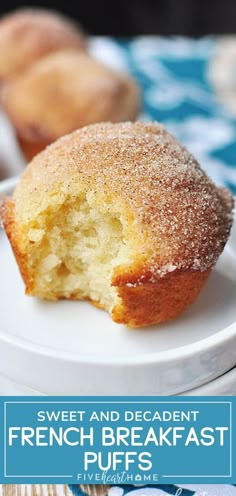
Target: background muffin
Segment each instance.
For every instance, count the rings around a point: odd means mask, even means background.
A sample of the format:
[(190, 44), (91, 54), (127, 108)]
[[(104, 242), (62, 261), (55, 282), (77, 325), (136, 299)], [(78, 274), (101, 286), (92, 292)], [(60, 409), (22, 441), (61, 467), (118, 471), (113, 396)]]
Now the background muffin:
[(133, 80), (129, 77), (116, 72), (92, 58), (87, 54), (67, 50), (67, 51), (51, 54), (36, 63), (27, 71), (6, 86), (3, 96), (3, 105), (14, 127), (25, 156), (29, 159), (59, 137), (87, 124), (103, 121), (110, 121), (115, 122), (135, 119), (139, 111), (140, 105), (140, 97), (138, 88)]
[(4, 16), (0, 21), (0, 84), (7, 80), (11, 79), (23, 71), (33, 63), (49, 53), (68, 48), (72, 48), (80, 50), (85, 48), (85, 38), (77, 24), (57, 12), (36, 8), (22, 8)]
[(236, 80), (235, 76), (236, 72), (236, 36), (224, 36), (217, 40), (213, 56), (209, 64), (208, 73), (209, 80), (212, 85), (217, 97), (219, 100), (229, 112), (236, 116)]

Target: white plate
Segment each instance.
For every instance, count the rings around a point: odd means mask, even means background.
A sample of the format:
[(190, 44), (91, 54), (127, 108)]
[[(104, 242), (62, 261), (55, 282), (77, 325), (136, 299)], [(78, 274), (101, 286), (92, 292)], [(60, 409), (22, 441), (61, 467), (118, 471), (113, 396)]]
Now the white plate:
[[(218, 378), (204, 385), (186, 392), (179, 394), (186, 396), (236, 396), (236, 366), (235, 368), (227, 372)], [(5, 395), (18, 396), (35, 396), (42, 395), (42, 392), (31, 389), (22, 384), (19, 384), (3, 376), (0, 376), (0, 395), (7, 396)]]
[(236, 367), (229, 371), (218, 378), (204, 385), (194, 389), (183, 394), (186, 396), (236, 396)]
[[(44, 302), (25, 296), (23, 284), (4, 232), (0, 232), (0, 300), (1, 304), (0, 331), (0, 372), (7, 377), (44, 394), (86, 395), (90, 394), (119, 395), (177, 394), (200, 386), (218, 377), (236, 365), (236, 230), (234, 226), (231, 239), (200, 297), (183, 315), (174, 321), (154, 327), (138, 330), (130, 330), (120, 325), (113, 323), (107, 314), (85, 302), (73, 302), (63, 301), (55, 303)], [(0, 185), (0, 192), (7, 191), (13, 186), (13, 181)]]

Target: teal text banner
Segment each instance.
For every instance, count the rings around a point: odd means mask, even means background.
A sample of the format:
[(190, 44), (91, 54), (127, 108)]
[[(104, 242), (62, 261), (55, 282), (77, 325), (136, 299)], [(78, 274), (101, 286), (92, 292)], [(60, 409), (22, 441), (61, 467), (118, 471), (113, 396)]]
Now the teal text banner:
[(133, 397), (0, 397), (0, 447), (2, 455), (0, 459), (0, 482), (5, 484), (16, 483), (122, 484), (130, 484), (207, 483), (236, 483), (236, 464), (235, 455), (236, 435), (233, 428), (236, 423), (236, 398), (230, 397)]

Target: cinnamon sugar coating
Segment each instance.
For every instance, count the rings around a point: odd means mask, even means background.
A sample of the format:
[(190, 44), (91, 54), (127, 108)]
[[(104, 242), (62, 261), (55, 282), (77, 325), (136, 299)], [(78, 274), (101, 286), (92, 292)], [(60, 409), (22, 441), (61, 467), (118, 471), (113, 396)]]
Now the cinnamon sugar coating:
[(232, 211), (233, 201), (232, 196), (226, 188), (217, 188), (204, 172), (191, 154), (160, 124), (128, 123), (113, 124), (105, 123), (85, 127), (60, 139), (35, 158), (27, 170), (15, 194), (19, 213), (25, 213), (26, 205), (29, 216), (41, 210), (41, 206), (50, 201), (50, 195), (63, 183), (63, 189), (76, 187), (76, 181), (83, 181), (89, 191), (96, 177), (96, 186), (98, 190), (110, 190), (114, 196), (119, 196), (133, 212), (140, 228), (140, 233), (145, 232), (150, 253), (149, 264), (150, 278), (154, 278), (176, 269), (207, 270), (215, 264), (228, 238), (232, 222)]
[(109, 209), (115, 211), (116, 205), (120, 205), (127, 221), (126, 243), (133, 241), (129, 264), (114, 266), (110, 283), (116, 289), (119, 299), (110, 311), (114, 320), (134, 326), (157, 323), (177, 316), (196, 298), (223, 249), (229, 236), (232, 223), (233, 198), (226, 188), (217, 188), (204, 172), (191, 154), (159, 123), (105, 123), (88, 126), (62, 138), (50, 146), (33, 160), (24, 173), (11, 201), (5, 204), (5, 226), (18, 260), (24, 267), (25, 281), (31, 279), (30, 294), (35, 293), (32, 289), (32, 277), (25, 254), (27, 242), (23, 234), (29, 225), (35, 222), (40, 215), (57, 204), (66, 204), (67, 198), (78, 198), (78, 191), (92, 192), (98, 207), (102, 209), (105, 201), (109, 202)]

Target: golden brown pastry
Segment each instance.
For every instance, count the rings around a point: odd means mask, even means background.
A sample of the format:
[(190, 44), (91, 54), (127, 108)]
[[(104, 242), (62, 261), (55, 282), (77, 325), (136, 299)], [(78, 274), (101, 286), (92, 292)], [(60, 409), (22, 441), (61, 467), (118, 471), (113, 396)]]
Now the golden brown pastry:
[(131, 326), (144, 326), (161, 322), (176, 317), (197, 297), (222, 251), (230, 233), (233, 202), (231, 195), (226, 189), (217, 188), (201, 169), (191, 154), (184, 148), (160, 124), (130, 123), (104, 123), (86, 127), (62, 138), (35, 157), (24, 173), (11, 199), (4, 201), (3, 221), (26, 286), (26, 293), (46, 299), (88, 299), (111, 314), (113, 321)]
[(35, 154), (59, 137), (87, 124), (104, 121), (110, 121), (115, 122), (135, 119), (139, 110), (140, 102), (139, 91), (133, 80), (116, 72), (92, 58), (88, 55), (71, 51), (66, 51), (50, 55), (41, 60), (5, 88), (3, 99), (4, 106), (16, 131), (21, 146), (27, 158), (31, 159)]
[(23, 8), (5, 15), (0, 21), (0, 83), (13, 78), (27, 68), (36, 61), (49, 53), (69, 48), (81, 50), (85, 48), (85, 38), (76, 24), (59, 13), (37, 8)]

